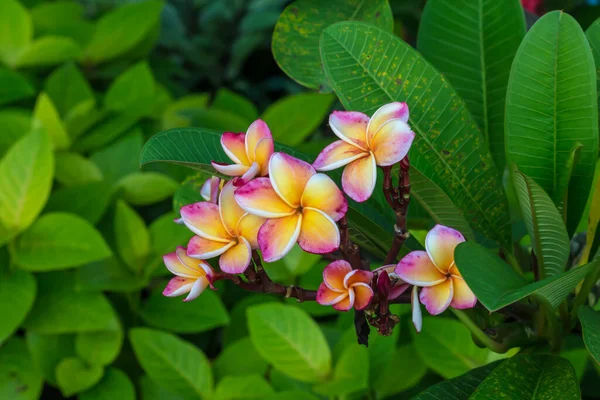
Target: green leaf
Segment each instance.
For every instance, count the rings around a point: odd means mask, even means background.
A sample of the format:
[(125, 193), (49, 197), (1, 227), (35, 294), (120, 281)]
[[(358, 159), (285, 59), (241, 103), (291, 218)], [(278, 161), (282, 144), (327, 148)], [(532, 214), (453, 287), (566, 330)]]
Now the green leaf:
[(410, 153), (411, 165), (437, 185), (451, 198), (458, 209), (462, 211), (474, 229), (505, 245), (510, 243), (510, 228), (507, 202), (498, 174), (484, 140), (472, 119), (464, 103), (441, 75), (407, 44), (392, 34), (363, 23), (343, 22), (327, 28), (323, 33), (321, 41), (321, 55), (329, 81), (346, 109), (371, 114), (384, 104), (395, 101), (408, 101), (411, 117), (409, 122), (416, 135)]
[(450, 3), (443, 0), (433, 0), (426, 3), (419, 27), (417, 46), (418, 51), (434, 65), (450, 82), (462, 99), (481, 130), (496, 164), (501, 172), (504, 168), (505, 161), (504, 138), (504, 116), (506, 89), (511, 65), (520, 43), (525, 35), (525, 21), (523, 9), (518, 0), (480, 0), (475, 2), (466, 0)]
[(54, 65), (73, 60), (79, 57), (81, 53), (81, 49), (77, 42), (70, 38), (55, 36), (44, 36), (31, 43), (16, 61), (16, 66), (21, 67), (34, 67)]
[(298, 390), (299, 391), (293, 390), (285, 391), (278, 392), (269, 396), (265, 397), (264, 400), (318, 400), (315, 396), (307, 392)]
[(187, 400), (198, 399), (198, 395), (194, 396), (188, 397), (181, 396), (159, 385), (154, 381), (147, 376), (142, 376), (140, 379), (140, 392), (142, 400)]
[(58, 386), (63, 396), (70, 397), (75, 394), (82, 392), (90, 388), (100, 381), (104, 372), (103, 367), (96, 365), (88, 365), (83, 361), (77, 358), (66, 358), (59, 363), (56, 369), (56, 374)]
[(169, 129), (187, 127), (191, 125), (191, 116), (195, 111), (204, 109), (207, 107), (210, 97), (208, 94), (191, 94), (183, 97), (173, 102), (167, 107), (162, 116), (162, 129)]
[(84, 10), (82, 5), (68, 0), (62, 0), (54, 2), (37, 4), (31, 9), (31, 16), (35, 29), (36, 35), (45, 34), (51, 34), (55, 32), (58, 27), (71, 24), (82, 19), (84, 14)]
[(81, 155), (76, 153), (64, 152), (55, 153), (55, 178), (58, 182), (67, 187), (85, 184), (92, 182), (100, 182), (103, 178), (102, 172), (95, 163)]
[(119, 369), (113, 368), (108, 368), (105, 372), (101, 380), (93, 387), (79, 394), (79, 400), (113, 400), (117, 399), (122, 400), (135, 400), (136, 398), (135, 387), (127, 375)]
[(123, 292), (127, 293), (142, 289), (148, 285), (148, 280), (146, 276), (141, 276), (135, 275), (118, 257), (114, 256), (103, 260), (88, 264), (76, 270), (77, 278), (76, 286), (77, 290), (92, 292), (105, 291)]
[(34, 127), (41, 127), (47, 132), (52, 140), (54, 149), (57, 150), (64, 150), (70, 146), (70, 139), (66, 131), (58, 113), (51, 100), (46, 93), (41, 93), (38, 98), (35, 106), (33, 115), (34, 121)]
[(173, 195), (175, 191), (178, 187), (178, 183), (166, 175), (160, 173), (150, 172), (137, 172), (126, 176), (119, 180), (117, 184), (122, 189), (125, 200), (132, 205), (140, 206), (154, 204), (166, 199)]
[(164, 388), (181, 395), (207, 398), (212, 391), (213, 381), (212, 373), (209, 362), (201, 351), (190, 343), (182, 340), (173, 335), (156, 330), (145, 328), (135, 328), (130, 330), (129, 337), (136, 356), (142, 367), (149, 377)]
[(547, 399), (576, 400), (581, 398), (580, 390), (574, 369), (566, 359), (554, 355), (519, 355), (504, 361), (486, 377), (469, 399), (480, 400), (494, 398), (499, 398), (515, 400), (538, 399)]
[(479, 385), (500, 363), (499, 361), (477, 368), (473, 369), (464, 374), (452, 379), (443, 381), (430, 387), (413, 398), (413, 400), (468, 400), (470, 395), (476, 390)]
[(320, 255), (309, 253), (304, 251), (297, 245), (295, 245), (286, 256), (286, 257), (282, 259), (282, 263), (285, 269), (287, 269), (291, 275), (295, 276), (299, 276), (303, 275), (313, 268), (321, 259)]
[(32, 308), (37, 291), (36, 282), (32, 274), (25, 271), (10, 271), (6, 268), (0, 267), (0, 313), (3, 317), (3, 321), (0, 327), (0, 346), (16, 331)]
[(255, 373), (263, 376), (267, 373), (268, 364), (259, 354), (248, 336), (230, 344), (221, 352), (213, 364), (214, 371), (216, 379), (219, 380), (229, 376), (245, 375)]
[(116, 316), (109, 301), (100, 293), (77, 292), (75, 288), (75, 274), (65, 271), (37, 274), (38, 280), (38, 293), (32, 309), (28, 315), (23, 325), (30, 332), (46, 335), (67, 333), (100, 331), (114, 328)]
[(77, 216), (66, 213), (51, 213), (44, 215), (38, 220), (16, 240), (13, 251), (14, 261), (20, 268), (31, 271), (40, 272), (74, 267), (109, 257), (112, 253), (99, 232), (87, 221)]
[(15, 337), (0, 347), (0, 398), (14, 400), (37, 400), (41, 395), (43, 384), (43, 379), (41, 373), (37, 367), (33, 364), (24, 340), (20, 338)]
[(84, 59), (95, 64), (107, 61), (122, 55), (132, 49), (144, 39), (158, 22), (163, 5), (161, 1), (150, 0), (145, 2), (131, 3), (118, 7), (113, 11), (106, 14), (97, 22), (95, 31), (90, 43), (85, 50)]
[(224, 131), (245, 132), (248, 127), (248, 122), (244, 118), (239, 116), (233, 111), (227, 111), (219, 109), (210, 108), (208, 109), (200, 109), (192, 111), (187, 114), (189, 118), (191, 126), (199, 126), (211, 129)]
[(516, 170), (513, 174), (514, 184), (527, 230), (533, 244), (534, 252), (536, 256), (541, 279), (559, 274), (564, 271), (570, 254), (570, 241), (562, 218), (552, 200), (540, 186), (533, 179)]
[(273, 135), (274, 140), (285, 145), (294, 146), (303, 142), (320, 126), (327, 115), (336, 97), (330, 94), (308, 93), (300, 93), (285, 97), (272, 104), (266, 109), (261, 118), (267, 123)]
[(225, 346), (230, 344), (249, 335), (249, 331), (247, 321), (247, 312), (248, 308), (254, 305), (273, 302), (280, 302), (275, 297), (262, 294), (251, 294), (242, 298), (234, 304), (230, 311), (230, 324), (223, 329), (223, 342)]
[[(375, 379), (374, 387), (376, 391), (378, 398), (386, 398), (395, 395), (416, 385), (425, 375), (427, 371), (427, 367), (415, 350), (414, 346), (408, 345), (404, 345), (395, 349), (392, 359), (388, 362), (386, 366)], [(397, 377), (402, 377), (401, 381)]]
[(587, 39), (591, 48), (592, 55), (595, 63), (597, 79), (596, 78), (597, 86), (597, 92), (600, 99), (600, 18), (593, 23), (589, 26), (585, 32)]
[(227, 376), (217, 385), (214, 396), (214, 400), (229, 400), (262, 399), (266, 396), (273, 394), (274, 392), (269, 383), (262, 377), (256, 374), (251, 375), (237, 376)]
[[(167, 213), (153, 221), (149, 227), (153, 257), (151, 266), (147, 268), (154, 271), (158, 265), (163, 265), (162, 256), (174, 251), (177, 246), (181, 246), (186, 247), (193, 234), (186, 226), (175, 223), (174, 219), (179, 218), (179, 215), (172, 213)], [(166, 268), (162, 267), (164, 272), (169, 272)]]
[(78, 357), (89, 364), (104, 366), (111, 364), (118, 357), (123, 341), (123, 328), (116, 325), (115, 329), (102, 331), (77, 333), (75, 341), (75, 347)]
[(5, 0), (3, 3), (3, 8), (0, 14), (0, 62), (14, 67), (18, 60), (29, 45), (33, 36), (33, 30), (31, 18), (26, 8), (21, 5), (18, 0)]
[(208, 289), (192, 303), (185, 303), (179, 299), (165, 297), (161, 292), (165, 285), (161, 285), (160, 290), (153, 293), (148, 300), (144, 303), (140, 312), (141, 318), (150, 326), (167, 330), (178, 333), (196, 333), (206, 331), (227, 325), (230, 321), (229, 316), (219, 296)]
[(210, 108), (235, 112), (244, 118), (250, 123), (258, 118), (258, 111), (252, 102), (244, 97), (225, 88), (220, 88), (217, 92)]
[(56, 373), (56, 367), (63, 359), (76, 356), (74, 344), (74, 335), (42, 335), (33, 333), (28, 331), (26, 334), (27, 345), (32, 357), (32, 365), (41, 370), (45, 380), (53, 386), (57, 386)]
[[(134, 114), (109, 114), (109, 116), (73, 144), (73, 149), (80, 152), (86, 152), (100, 148), (109, 144), (133, 129), (135, 125), (139, 120), (139, 116)], [(129, 161), (137, 159), (132, 154), (128, 154)]]
[(17, 108), (5, 108), (0, 111), (0, 125), (3, 126), (3, 133), (0, 137), (0, 158), (7, 152), (10, 147), (31, 130), (32, 123), (31, 118), (31, 113), (29, 110)]
[(54, 212), (64, 212), (76, 215), (86, 220), (92, 224), (96, 224), (104, 214), (113, 195), (112, 186), (103, 181), (101, 182), (93, 182), (76, 186), (63, 188), (53, 191), (44, 210), (45, 213)]
[(512, 67), (507, 91), (506, 106), (506, 148), (508, 161), (517, 165), (520, 170), (539, 184), (559, 207), (564, 199), (555, 197), (563, 175), (570, 173), (566, 167), (574, 147), (583, 145), (579, 154), (579, 160), (573, 171), (569, 188), (567, 229), (570, 234), (574, 231), (582, 215), (593, 179), (593, 174), (598, 152), (598, 116), (597, 93), (594, 63), (589, 45), (578, 23), (569, 15), (558, 10), (547, 14), (537, 21), (528, 33), (519, 48)]
[(150, 252), (150, 236), (147, 228), (143, 220), (135, 210), (129, 206), (124, 201), (119, 200), (116, 205), (114, 225), (114, 232), (117, 249), (119, 255), (130, 269), (134, 273), (139, 275), (144, 267)]
[(35, 94), (35, 90), (29, 81), (22, 75), (15, 71), (0, 67), (0, 106), (31, 97)]
[(418, 354), (426, 365), (431, 369), (446, 379), (450, 379), (488, 363), (489, 350), (477, 347), (471, 338), (470, 332), (463, 324), (456, 320), (444, 318), (425, 317), (423, 321), (423, 331), (417, 334), (413, 329), (413, 343)]
[(330, 397), (353, 393), (365, 390), (369, 387), (369, 366), (368, 349), (354, 342), (352, 345), (347, 347), (340, 357), (335, 366), (331, 380), (314, 386), (314, 391), (319, 394)]
[(211, 174), (203, 172), (197, 172), (196, 174), (187, 177), (178, 188), (175, 193), (173, 199), (173, 209), (178, 215), (181, 208), (186, 205), (195, 203), (205, 201), (200, 193), (202, 186), (211, 176)]
[(35, 220), (46, 202), (51, 189), (54, 166), (54, 159), (50, 140), (45, 132), (39, 130), (35, 130), (26, 135), (11, 147), (0, 162), (0, 222), (15, 234), (24, 230)]
[(273, 303), (268, 303), (251, 307), (247, 311), (250, 336), (260, 355), (272, 365), (292, 378), (307, 382), (316, 382), (322, 380), (329, 374), (331, 367), (331, 352), (323, 334), (316, 323), (303, 311), (296, 307)]
[(384, 0), (375, 0), (366, 2), (361, 0), (331, 0), (324, 3), (318, 0), (299, 0), (286, 7), (275, 26), (272, 44), (273, 55), (277, 63), (284, 72), (293, 79), (305, 86), (323, 91), (328, 91), (330, 85), (325, 74), (317, 50), (321, 34), (328, 26), (337, 22), (349, 20), (364, 21), (375, 25), (387, 31), (393, 31), (393, 18), (389, 4)]
[[(89, 101), (95, 102), (93, 90), (78, 67), (73, 63), (67, 63), (53, 71), (46, 81), (44, 87), (45, 91), (51, 99), (60, 115), (64, 118), (74, 107), (84, 102)], [(80, 5), (75, 3), (60, 3), (58, 4), (70, 5), (80, 7)]]
[(589, 307), (581, 306), (577, 311), (581, 324), (583, 333), (583, 337), (586, 347), (594, 359), (596, 363), (600, 364), (600, 312), (595, 311)]
[(473, 242), (467, 242), (459, 244), (455, 251), (455, 258), (456, 264), (465, 280), (480, 302), (491, 312), (495, 311), (529, 296), (534, 295), (544, 299), (549, 302), (552, 307), (557, 307), (589, 272), (593, 270), (600, 259), (581, 267), (577, 267), (554, 276), (529, 284), (526, 279), (513, 270), (510, 266), (483, 246)]
[(153, 96), (155, 88), (154, 78), (150, 69), (146, 62), (141, 62), (134, 65), (118, 76), (108, 89), (104, 101), (105, 108), (111, 111), (139, 115), (144, 114), (152, 105), (154, 100)]
[(122, 138), (101, 150), (94, 153), (90, 156), (90, 160), (94, 162), (101, 170), (106, 181), (111, 183), (115, 183), (120, 179), (139, 170), (139, 159), (137, 156), (140, 152), (142, 148), (142, 132), (138, 129), (134, 129)]

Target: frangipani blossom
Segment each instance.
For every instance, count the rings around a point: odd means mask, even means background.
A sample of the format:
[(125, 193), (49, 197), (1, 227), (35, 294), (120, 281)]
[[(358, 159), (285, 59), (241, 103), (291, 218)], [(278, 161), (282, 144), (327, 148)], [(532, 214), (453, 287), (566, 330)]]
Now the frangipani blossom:
[(265, 176), (268, 172), (268, 162), (274, 150), (274, 144), (271, 133), (266, 123), (259, 119), (252, 123), (245, 134), (226, 132), (221, 136), (221, 144), (226, 154), (235, 163), (230, 165), (214, 162), (212, 162), (213, 167), (219, 172), (225, 175), (235, 177), (241, 177), (241, 181), (238, 185), (245, 183), (257, 176)]
[(221, 270), (225, 272), (235, 274), (244, 272), (251, 261), (251, 251), (258, 247), (257, 240), (258, 230), (265, 220), (264, 218), (249, 214), (240, 208), (236, 202), (234, 196), (235, 187), (231, 181), (222, 188), (219, 198), (219, 205), (208, 202), (200, 202), (186, 206), (181, 209), (181, 217), (186, 226), (197, 235), (190, 240), (187, 251), (188, 256), (200, 259), (208, 259), (219, 256), (219, 265)]
[(188, 293), (190, 294), (183, 301), (190, 301), (198, 297), (208, 285), (212, 287), (212, 282), (214, 274), (209, 264), (204, 261), (200, 261), (189, 257), (186, 253), (186, 249), (182, 247), (178, 247), (176, 251), (163, 256), (164, 263), (168, 270), (176, 276), (171, 279), (164, 290), (163, 295), (170, 297), (179, 296)]
[(200, 193), (202, 197), (205, 201), (208, 201), (213, 203), (217, 203), (218, 198), (219, 194), (219, 191), (222, 187), (223, 181), (219, 178), (215, 176), (210, 177), (212, 178), (207, 179), (201, 188)]
[(446, 310), (449, 306), (459, 309), (471, 308), (475, 306), (477, 299), (462, 277), (455, 264), (454, 257), (454, 251), (457, 245), (465, 240), (461, 233), (451, 228), (440, 225), (436, 225), (427, 235), (425, 241), (426, 251), (414, 251), (405, 256), (398, 264), (395, 271), (402, 280), (413, 285), (423, 287), (420, 293), (420, 301), (425, 305), (428, 312), (433, 315), (439, 314)]
[(348, 262), (344, 260), (339, 260), (333, 262), (326, 267), (323, 272), (324, 281), (320, 286), (317, 293), (316, 301), (322, 305), (332, 305), (335, 310), (342, 311), (348, 311), (353, 307), (357, 310), (361, 310), (367, 307), (373, 298), (373, 291), (370, 285), (374, 272), (361, 270), (353, 270)]
[(397, 298), (408, 289), (410, 285), (402, 280), (395, 272), (396, 264), (390, 264), (378, 268), (372, 271), (378, 274), (379, 278), (384, 271), (387, 273), (387, 274), (390, 281), (391, 287), (387, 297), (388, 300), (393, 300)]
[(310, 164), (282, 153), (274, 153), (269, 162), (269, 177), (255, 179), (236, 190), (235, 197), (240, 207), (250, 214), (268, 218), (258, 232), (258, 243), (264, 260), (268, 262), (279, 260), (289, 252), (296, 242), (307, 252), (320, 254), (332, 252), (340, 246), (340, 235), (336, 222), (346, 214), (347, 202), (343, 194), (328, 175), (317, 173)]
[(401, 102), (395, 102), (383, 106), (376, 111), (371, 118), (361, 112), (345, 112), (335, 111), (330, 115), (329, 123), (334, 133), (341, 139), (326, 147), (319, 155), (313, 165), (319, 171), (329, 171), (346, 165), (342, 177), (342, 185), (345, 192), (353, 199), (358, 202), (362, 202), (368, 199), (374, 191), (377, 175), (376, 166), (390, 166), (402, 160), (407, 154), (415, 136), (407, 123), (409, 116), (408, 104)]

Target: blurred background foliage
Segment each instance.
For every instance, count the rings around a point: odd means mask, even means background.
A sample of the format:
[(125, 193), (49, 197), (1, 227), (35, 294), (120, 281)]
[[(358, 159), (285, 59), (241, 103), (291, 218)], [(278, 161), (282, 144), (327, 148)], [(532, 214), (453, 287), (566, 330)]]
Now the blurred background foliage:
[[(208, 176), (182, 167), (156, 164), (139, 170), (139, 156), (143, 143), (159, 130), (190, 126), (242, 132), (259, 116), (269, 124), (276, 140), (313, 155), (333, 139), (325, 124), (330, 110), (341, 108), (332, 94), (307, 91), (282, 73), (270, 52), (274, 25), (290, 0), (175, 0), (165, 1), (83, 0), (79, 1), (1, 0), (0, 5), (0, 343), (0, 399), (56, 399), (76, 396), (81, 399), (173, 399), (194, 398), (243, 399), (408, 398), (444, 378), (451, 378), (496, 360), (498, 356), (475, 345), (465, 327), (449, 318), (426, 319), (424, 333), (414, 336), (406, 306), (394, 306), (402, 321), (391, 337), (373, 336), (369, 349), (356, 345), (351, 315), (314, 304), (304, 304), (243, 292), (220, 281), (218, 292), (207, 292), (190, 304), (161, 296), (168, 274), (160, 256), (189, 241), (190, 231), (172, 222), (181, 206), (200, 200), (199, 189)], [(289, 347), (282, 354), (326, 381), (316, 384), (294, 369), (276, 369), (256, 352), (256, 344), (294, 334), (294, 324), (310, 324), (305, 343), (323, 339), (319, 369)], [(296, 249), (284, 260), (265, 266), (273, 280), (316, 290), (326, 261)], [(390, 0), (395, 33), (414, 45), (424, 0)], [(598, 376), (582, 344), (575, 340), (562, 353), (575, 366), (585, 396), (592, 398), (599, 393)], [(527, 20), (534, 21), (538, 12), (566, 8), (585, 28), (600, 15), (600, 7), (576, 0), (551, 0), (530, 6)], [(267, 327), (253, 327), (265, 337), (249, 337), (248, 319), (260, 312), (284, 318)], [(412, 206), (411, 212), (417, 225), (423, 212)], [(492, 318), (474, 309), (473, 318)], [(281, 303), (300, 312), (282, 312)], [(311, 326), (308, 314), (320, 324)]]

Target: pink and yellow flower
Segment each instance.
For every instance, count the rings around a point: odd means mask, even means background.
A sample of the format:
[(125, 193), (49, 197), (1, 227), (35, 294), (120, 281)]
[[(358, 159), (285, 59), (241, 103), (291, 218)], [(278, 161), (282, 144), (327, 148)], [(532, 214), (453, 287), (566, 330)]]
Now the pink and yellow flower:
[(219, 191), (222, 187), (223, 181), (219, 178), (215, 176), (210, 177), (212, 178), (207, 179), (200, 189), (200, 193), (202, 197), (205, 201), (208, 201), (213, 203), (217, 203), (219, 194)]
[(353, 307), (357, 310), (361, 310), (367, 307), (373, 298), (373, 291), (370, 285), (374, 272), (361, 270), (353, 270), (348, 262), (344, 260), (339, 260), (333, 262), (326, 267), (323, 272), (323, 281), (318, 290), (316, 300), (320, 305), (332, 305), (335, 310), (342, 311), (348, 311)]
[(257, 238), (258, 230), (265, 220), (261, 217), (247, 213), (239, 207), (234, 197), (235, 187), (231, 181), (222, 188), (219, 198), (219, 205), (208, 202), (201, 202), (185, 206), (181, 210), (181, 216), (185, 225), (196, 234), (189, 242), (187, 252), (188, 256), (199, 259), (208, 259), (219, 256), (219, 266), (222, 271), (234, 274), (244, 272), (250, 263), (252, 250), (258, 247)]
[(226, 154), (235, 163), (230, 165), (214, 162), (212, 162), (213, 167), (219, 172), (225, 175), (235, 177), (241, 177), (241, 182), (236, 184), (240, 185), (247, 182), (257, 176), (265, 176), (268, 172), (268, 162), (274, 150), (274, 144), (271, 133), (266, 123), (259, 119), (252, 123), (245, 134), (226, 132), (221, 136), (221, 144)]
[(426, 251), (414, 251), (405, 256), (398, 264), (395, 271), (402, 280), (413, 285), (423, 287), (420, 293), (420, 300), (425, 306), (428, 312), (433, 315), (439, 314), (446, 310), (449, 306), (459, 309), (471, 308), (475, 306), (477, 299), (462, 277), (455, 264), (454, 257), (454, 251), (457, 245), (465, 240), (461, 233), (451, 228), (440, 225), (436, 225), (427, 235), (425, 241)]
[(176, 276), (171, 279), (164, 290), (163, 295), (170, 297), (178, 296), (189, 293), (184, 301), (190, 301), (198, 297), (208, 285), (212, 287), (214, 273), (209, 264), (204, 261), (200, 261), (187, 256), (186, 249), (182, 247), (178, 247), (176, 251), (163, 256), (164, 262), (168, 270)]
[(268, 218), (258, 232), (258, 243), (265, 261), (270, 262), (279, 260), (289, 252), (296, 242), (307, 252), (320, 254), (332, 252), (340, 246), (340, 234), (336, 222), (346, 214), (347, 202), (343, 194), (328, 175), (317, 173), (310, 164), (282, 153), (274, 153), (269, 162), (269, 177), (255, 179), (236, 190), (235, 197), (241, 208), (253, 215)]
[(342, 186), (345, 192), (355, 201), (362, 202), (368, 199), (374, 191), (377, 175), (376, 166), (390, 166), (398, 162), (406, 156), (414, 139), (415, 135), (407, 124), (409, 113), (407, 104), (402, 102), (395, 102), (383, 106), (376, 111), (371, 118), (361, 112), (345, 112), (335, 111), (330, 115), (329, 123), (334, 133), (341, 139), (326, 147), (319, 155), (313, 165), (319, 171), (329, 171), (346, 165), (342, 177)]

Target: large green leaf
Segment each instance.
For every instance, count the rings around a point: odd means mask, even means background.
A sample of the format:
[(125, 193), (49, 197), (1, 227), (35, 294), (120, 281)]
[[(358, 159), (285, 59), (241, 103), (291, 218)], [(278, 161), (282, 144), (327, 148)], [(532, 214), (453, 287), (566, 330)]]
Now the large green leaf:
[(178, 183), (167, 175), (154, 172), (137, 172), (128, 175), (119, 180), (117, 184), (123, 191), (123, 195), (126, 201), (132, 205), (139, 206), (154, 204), (166, 199), (173, 195), (178, 187)]
[(105, 108), (112, 111), (130, 114), (141, 115), (148, 111), (152, 105), (154, 100), (153, 96), (155, 88), (155, 84), (152, 72), (146, 62), (141, 62), (134, 65), (118, 76), (108, 89), (104, 101)]
[(280, 68), (293, 79), (305, 86), (323, 91), (331, 90), (318, 54), (319, 38), (324, 29), (337, 22), (350, 20), (363, 21), (371, 23), (387, 31), (391, 31), (393, 27), (393, 16), (387, 0), (330, 0), (326, 2), (315, 0), (298, 0), (287, 7), (280, 16), (275, 27), (272, 44), (273, 55)]
[(341, 396), (347, 394), (363, 391), (369, 388), (369, 362), (368, 349), (365, 347), (355, 342), (345, 348), (334, 368), (332, 377), (326, 382), (314, 386), (313, 390), (317, 393), (326, 396)]
[(60, 152), (55, 155), (55, 179), (64, 186), (73, 186), (80, 185), (92, 182), (97, 182), (102, 180), (103, 176), (101, 171), (95, 163), (81, 155), (76, 153), (66, 152)]
[(15, 332), (23, 321), (33, 305), (36, 294), (36, 281), (31, 273), (24, 271), (10, 271), (2, 266), (0, 266), (0, 313), (3, 317), (3, 321), (0, 327), (0, 345)]
[(17, 67), (33, 67), (53, 65), (76, 59), (81, 53), (81, 48), (73, 39), (59, 36), (44, 36), (31, 43), (20, 56), (16, 63)]
[(118, 253), (121, 258), (134, 274), (140, 275), (142, 270), (146, 264), (150, 251), (150, 235), (143, 219), (136, 211), (123, 201), (119, 200), (116, 205), (114, 224), (114, 235)]
[(600, 311), (595, 311), (589, 307), (582, 306), (577, 310), (582, 328), (584, 342), (588, 350), (596, 362), (600, 365)]
[(43, 128), (47, 132), (51, 139), (55, 150), (62, 150), (66, 149), (70, 146), (71, 142), (70, 138), (66, 131), (63, 123), (51, 99), (47, 94), (42, 92), (39, 96), (35, 105), (33, 117), (34, 119), (34, 126)]
[[(416, 351), (415, 346), (407, 344), (399, 347), (393, 351), (392, 357), (383, 367), (380, 373), (374, 377), (374, 386), (377, 394), (377, 398), (388, 398), (414, 386), (425, 376), (428, 368)], [(376, 337), (370, 337), (369, 349), (372, 345), (373, 339), (377, 340)], [(402, 375), (401, 381), (397, 378)], [(410, 363), (405, 361), (410, 359)]]
[(459, 245), (455, 251), (456, 264), (467, 283), (482, 304), (490, 311), (495, 311), (531, 295), (539, 296), (549, 302), (552, 307), (557, 307), (587, 274), (593, 270), (600, 259), (581, 267), (577, 267), (567, 271), (530, 284), (520, 275), (501, 259), (484, 247), (473, 242), (466, 242)]
[(56, 377), (59, 388), (65, 399), (90, 388), (100, 381), (104, 373), (102, 366), (96, 365), (90, 365), (78, 358), (73, 357), (63, 359), (57, 366), (56, 371)]
[(517, 170), (513, 175), (513, 181), (527, 230), (533, 244), (534, 252), (537, 258), (540, 278), (555, 276), (564, 271), (570, 254), (570, 241), (561, 215), (549, 196), (535, 181)]
[(321, 41), (321, 55), (329, 81), (345, 108), (370, 114), (386, 103), (397, 101), (407, 101), (412, 116), (409, 122), (416, 135), (410, 154), (411, 164), (444, 191), (464, 214), (473, 228), (504, 244), (510, 243), (510, 229), (507, 203), (498, 174), (484, 140), (472, 119), (464, 103), (444, 78), (413, 49), (400, 39), (375, 27), (363, 23), (343, 22), (327, 28), (323, 33)]
[(137, 358), (145, 372), (158, 384), (165, 388), (183, 396), (208, 398), (212, 391), (213, 379), (211, 368), (206, 356), (195, 346), (173, 335), (156, 330), (145, 328), (135, 328), (130, 330), (129, 337)]
[[(248, 336), (229, 344), (219, 355), (213, 364), (215, 376), (218, 380), (227, 376), (244, 375), (255, 373), (264, 376), (268, 369), (268, 364), (258, 353)], [(245, 357), (239, 357), (242, 353)]]
[(138, 128), (133, 130), (117, 141), (99, 151), (92, 153), (90, 160), (94, 162), (101, 170), (106, 181), (110, 183), (115, 183), (122, 178), (139, 170), (139, 159), (137, 155), (139, 155), (143, 144), (142, 133)]
[(600, 98), (600, 19), (598, 19), (588, 27), (585, 33), (590, 46), (595, 63), (597, 79), (597, 92)]
[(44, 335), (33, 333), (27, 330), (26, 335), (27, 346), (32, 357), (32, 365), (41, 370), (45, 380), (53, 386), (57, 386), (56, 371), (56, 367), (63, 359), (76, 356), (74, 342), (74, 335), (63, 334), (55, 335)]
[(530, 30), (520, 46), (512, 66), (507, 92), (505, 137), (508, 162), (516, 164), (521, 172), (532, 178), (547, 192), (557, 205), (562, 206), (563, 200), (558, 190), (563, 174), (569, 173), (567, 166), (572, 150), (582, 145), (578, 162), (573, 169), (569, 187), (567, 227), (570, 234), (574, 231), (584, 210), (591, 185), (598, 152), (598, 116), (596, 76), (590, 47), (578, 23), (569, 15), (555, 10), (543, 16)]
[(81, 400), (113, 400), (117, 399), (122, 400), (135, 400), (136, 398), (134, 385), (126, 374), (120, 370), (115, 368), (110, 368), (105, 371), (103, 378), (93, 387), (79, 394), (78, 399)]
[(0, 111), (0, 123), (3, 127), (3, 133), (0, 137), (0, 158), (21, 138), (27, 134), (31, 129), (32, 124), (31, 111), (26, 109), (16, 108), (5, 108)]
[(53, 191), (44, 210), (45, 213), (50, 212), (64, 212), (77, 215), (94, 224), (98, 222), (106, 210), (113, 194), (112, 186), (104, 181), (99, 182), (93, 182), (81, 185), (70, 187), (64, 187), (57, 190)]
[(2, 12), (0, 12), (0, 62), (10, 66), (14, 66), (21, 55), (29, 45), (33, 36), (33, 30), (31, 18), (27, 9), (17, 0), (4, 0), (2, 4)]
[(0, 398), (14, 400), (36, 400), (40, 397), (43, 386), (43, 378), (41, 373), (37, 367), (32, 361), (31, 356), (23, 339), (16, 337), (9, 341), (0, 348)]
[[(87, 101), (95, 101), (94, 96), (94, 92), (78, 67), (73, 63), (67, 63), (53, 71), (46, 81), (44, 87), (46, 92), (63, 118), (76, 106)], [(80, 6), (75, 3), (62, 3), (69, 5)]]
[(89, 364), (103, 366), (111, 364), (118, 357), (123, 341), (123, 330), (115, 319), (114, 329), (101, 331), (76, 333), (75, 346), (77, 356)]
[(273, 303), (267, 303), (250, 307), (247, 312), (248, 316), (248, 326), (252, 341), (261, 356), (276, 368), (293, 378), (301, 381), (314, 382), (324, 379), (329, 373), (331, 369), (331, 352), (323, 334), (318, 325), (303, 311), (297, 307)]
[(504, 125), (505, 98), (511, 64), (521, 41), (525, 35), (525, 23), (524, 12), (519, 0), (462, 0), (451, 2), (444, 0), (429, 0), (425, 6), (419, 27), (417, 48), (441, 73), (445, 75), (461, 97), (480, 128), (488, 145), (498, 169), (503, 170), (505, 162)]
[(576, 400), (581, 398), (578, 382), (573, 368), (567, 359), (549, 355), (519, 355), (503, 362), (489, 374), (477, 388), (470, 398), (474, 400), (501, 399), (514, 400), (538, 400), (547, 399)]

